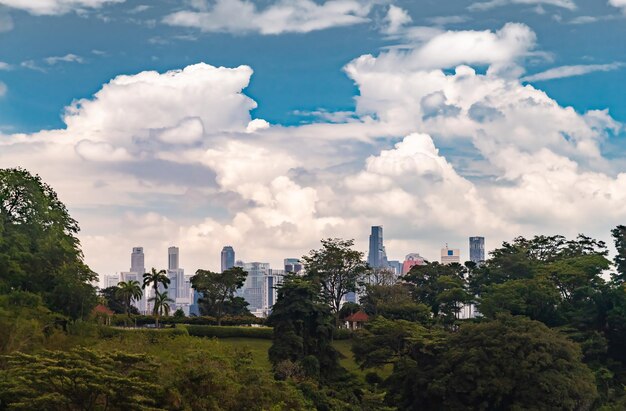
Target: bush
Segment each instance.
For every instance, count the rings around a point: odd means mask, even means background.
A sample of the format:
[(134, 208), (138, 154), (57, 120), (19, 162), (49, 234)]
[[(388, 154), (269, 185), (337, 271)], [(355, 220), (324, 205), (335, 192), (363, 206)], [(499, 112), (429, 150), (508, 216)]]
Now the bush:
[[(158, 322), (163, 325), (172, 324), (209, 325), (217, 325), (217, 321), (214, 317), (208, 316), (182, 317), (161, 317)], [(150, 325), (155, 324), (155, 317), (143, 315), (132, 316), (130, 320), (126, 314), (118, 314), (112, 317), (111, 324), (115, 326), (137, 325), (138, 326)], [(264, 324), (265, 319), (252, 316), (225, 316), (222, 320), (222, 325), (234, 326), (258, 324), (260, 325)]]
[(223, 326), (190, 325), (187, 325), (186, 328), (190, 336), (203, 337), (230, 338), (249, 338), (266, 339), (271, 340), (273, 337), (273, 329), (268, 327), (245, 327)]
[(351, 339), (352, 337), (352, 331), (348, 329), (342, 328), (337, 328), (339, 329), (335, 329), (334, 334), (333, 336), (334, 340), (344, 340)]
[(106, 326), (101, 326), (99, 329), (99, 334), (101, 338), (112, 338), (121, 337), (130, 333), (153, 338), (174, 337), (182, 335), (189, 335), (186, 328), (182, 327), (163, 329), (128, 329), (114, 328)]

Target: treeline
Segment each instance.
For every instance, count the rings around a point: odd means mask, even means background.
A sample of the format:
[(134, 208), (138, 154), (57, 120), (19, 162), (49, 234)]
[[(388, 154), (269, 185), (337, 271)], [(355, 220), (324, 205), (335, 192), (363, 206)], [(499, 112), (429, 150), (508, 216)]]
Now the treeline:
[[(443, 265), (435, 262), (413, 267), (406, 276), (396, 279), (389, 272), (369, 270), (360, 254), (352, 249), (352, 242), (336, 239), (322, 240), (322, 248), (304, 257), (307, 273), (304, 277), (289, 277), (280, 289), (278, 299), (268, 323), (274, 327), (274, 343), (269, 353), (277, 378), (296, 381), (311, 380), (328, 390), (344, 387), (341, 392), (361, 393), (355, 397), (332, 394), (347, 409), (356, 401), (359, 407), (368, 407), (373, 396), (381, 401), (378, 405), (402, 410), (511, 409), (626, 410), (626, 227), (620, 226), (612, 231), (617, 250), (613, 264), (608, 259), (608, 249), (604, 243), (582, 235), (570, 240), (560, 236), (538, 236), (531, 239), (518, 238), (493, 251), (486, 262)], [(355, 391), (355, 384), (338, 365), (338, 356), (332, 345), (332, 329), (342, 318), (358, 310), (368, 313), (370, 320), (353, 338), (353, 352), (362, 369), (370, 371), (366, 384)], [(459, 313), (466, 305), (474, 305), (479, 311), (477, 318), (461, 320)], [(362, 294), (360, 304), (337, 304), (346, 294), (358, 291)], [(382, 379), (380, 371), (386, 368), (392, 371)]]
[[(624, 410), (626, 401), (626, 226), (614, 228), (615, 258), (610, 262), (607, 245), (588, 237), (539, 236), (529, 239), (519, 237), (493, 251), (486, 262), (444, 265), (433, 263), (414, 267), (405, 277), (397, 278), (385, 270), (372, 270), (350, 240), (328, 239), (303, 258), (307, 274), (287, 277), (277, 292), (278, 298), (264, 329), (248, 328), (257, 341), (272, 337), (268, 358), (272, 368), (259, 368), (251, 350), (229, 348), (218, 339), (236, 335), (231, 328), (204, 325), (180, 326), (180, 322), (198, 321), (225, 324), (245, 318), (245, 306), (233, 294), (246, 276), (234, 269), (222, 277), (207, 271), (198, 271), (193, 285), (203, 293), (203, 316), (193, 320), (167, 315), (163, 273), (154, 269), (141, 284), (127, 284), (99, 296), (91, 284), (96, 275), (85, 265), (76, 235), (79, 227), (49, 186), (22, 169), (0, 170), (0, 329), (0, 409), (94, 410), (185, 409), (229, 410), (304, 409), (335, 410), (504, 410), (515, 409)], [(352, 335), (352, 354), (363, 372), (358, 375), (343, 368), (336, 342), (346, 317), (362, 310), (370, 319)], [(177, 327), (171, 329), (134, 331), (103, 326), (89, 316), (98, 303), (118, 307), (112, 323), (130, 318), (147, 323), (153, 318)], [(130, 301), (149, 286), (159, 292), (163, 302), (153, 317), (132, 316)], [(471, 304), (481, 313), (476, 319), (460, 319), (460, 309)], [(360, 296), (359, 304), (341, 302), (354, 291)]]

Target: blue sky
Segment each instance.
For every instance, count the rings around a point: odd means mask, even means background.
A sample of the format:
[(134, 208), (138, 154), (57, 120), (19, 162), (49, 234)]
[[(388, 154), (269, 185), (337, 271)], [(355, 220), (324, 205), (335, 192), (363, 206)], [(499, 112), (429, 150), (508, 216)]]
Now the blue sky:
[(283, 257), (299, 257), (327, 235), (354, 238), (364, 251), (370, 225), (384, 225), (388, 254), (396, 260), (413, 251), (435, 260), (443, 243), (464, 249), (469, 235), (486, 235), (488, 249), (516, 235), (588, 233), (607, 240), (611, 227), (626, 220), (625, 128), (626, 118), (626, 0), (420, 0), (191, 0), (187, 1), (83, 0), (0, 0), (0, 167), (22, 166), (40, 174), (57, 189), (83, 227), (81, 237), (87, 262), (100, 273), (125, 270), (131, 246), (145, 246), (148, 264), (163, 266), (167, 245), (179, 245), (188, 269), (218, 267), (221, 246), (231, 243), (242, 259), (280, 262)]
[[(91, 96), (104, 82), (121, 73), (133, 73), (144, 70), (166, 70), (201, 61), (214, 65), (232, 66), (246, 64), (254, 68), (255, 74), (247, 93), (259, 103), (257, 115), (273, 123), (294, 124), (312, 119), (296, 115), (294, 111), (313, 111), (321, 108), (331, 111), (354, 109), (355, 84), (341, 71), (343, 66), (357, 56), (367, 53), (377, 53), (381, 47), (393, 45), (396, 41), (383, 38), (377, 29), (385, 9), (382, 5), (372, 12), (371, 22), (304, 33), (290, 33), (277, 35), (202, 33), (194, 29), (169, 26), (161, 22), (164, 16), (181, 8), (179, 1), (152, 1), (147, 10), (138, 12), (137, 7), (148, 3), (140, 1), (126, 1), (86, 12), (83, 16), (71, 12), (63, 15), (35, 16), (19, 9), (3, 8), (13, 21), (14, 29), (1, 34), (0, 60), (15, 66), (13, 70), (0, 72), (0, 79), (11, 87), (0, 103), (0, 123), (6, 129), (31, 132), (44, 128), (62, 127), (61, 112), (73, 99)], [(527, 23), (538, 35), (540, 50), (551, 55), (532, 62), (528, 69), (531, 74), (555, 66), (570, 65), (611, 64), (626, 59), (626, 25), (615, 7), (598, 0), (577, 1), (575, 10), (547, 5), (541, 6), (544, 14), (538, 14), (536, 5), (520, 4), (473, 11), (467, 9), (474, 1), (398, 1), (394, 3), (407, 10), (417, 25), (433, 25), (432, 18), (455, 16), (460, 21), (446, 24), (449, 29), (495, 29), (510, 21)], [(608, 108), (613, 116), (620, 121), (626, 120), (626, 82), (622, 81), (626, 67), (609, 72), (601, 72), (580, 76), (542, 81), (540, 87), (563, 105), (570, 105), (580, 111), (596, 108)], [(46, 57), (74, 54), (84, 59), (83, 63), (59, 63), (51, 67), (42, 61)], [(612, 19), (580, 24), (571, 23), (583, 16)], [(42, 72), (18, 66), (25, 61), (32, 61), (46, 71)]]

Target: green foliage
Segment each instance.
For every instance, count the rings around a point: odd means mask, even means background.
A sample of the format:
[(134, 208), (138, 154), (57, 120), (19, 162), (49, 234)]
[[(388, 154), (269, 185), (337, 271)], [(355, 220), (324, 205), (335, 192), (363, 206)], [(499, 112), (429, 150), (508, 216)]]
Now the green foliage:
[[(242, 287), (247, 276), (247, 272), (240, 267), (233, 267), (220, 273), (216, 273), (206, 270), (197, 270), (195, 275), (191, 279), (191, 284), (194, 289), (202, 295), (199, 301), (200, 309), (203, 314), (213, 316), (218, 320), (218, 325), (221, 325), (221, 320), (227, 309), (231, 314), (243, 314), (247, 312), (247, 306), (241, 298), (235, 300), (234, 294), (237, 289)], [(233, 312), (238, 306), (241, 312)]]
[(186, 328), (190, 336), (205, 337), (228, 338), (246, 338), (271, 339), (273, 338), (273, 332), (272, 328), (264, 327), (244, 327), (222, 326), (198, 325), (187, 325)]
[[(120, 290), (118, 286), (114, 286), (106, 288), (100, 290), (99, 293), (104, 300), (105, 305), (112, 311), (117, 314), (126, 314), (126, 307), (124, 299)], [(130, 310), (130, 314), (139, 314), (137, 308), (131, 305)]]
[(317, 301), (317, 287), (309, 281), (297, 276), (287, 276), (278, 290), (278, 296), (267, 324), (273, 327), (273, 344), (269, 351), (270, 362), (275, 365), (286, 360), (301, 364), (306, 357), (313, 356), (318, 360), (321, 379), (329, 379), (340, 373), (337, 351), (331, 345), (333, 334), (332, 316), (328, 306)]
[(359, 283), (363, 280), (369, 269), (363, 258), (363, 253), (352, 249), (354, 240), (330, 239), (321, 240), (322, 248), (317, 250), (311, 250), (309, 255), (303, 257), (305, 271), (308, 279), (319, 289), (317, 293), (322, 301), (328, 305), (335, 316), (336, 325), (339, 325), (339, 314), (344, 296), (351, 292), (355, 292)]
[(422, 323), (426, 323), (430, 322), (431, 316), (430, 308), (424, 304), (415, 302), (411, 295), (412, 285), (399, 283), (391, 285), (368, 285), (365, 289), (365, 294), (361, 299), (361, 303), (365, 312), (371, 316), (375, 316), (380, 315), (390, 319), (400, 319)]
[(485, 409), (544, 409), (587, 410), (591, 408), (597, 396), (593, 373), (582, 361), (579, 347), (565, 337), (542, 324), (522, 317), (501, 316), (494, 320), (482, 323), (462, 325), (459, 332), (450, 334), (443, 344), (432, 346), (417, 346), (412, 350), (409, 360), (399, 361), (388, 381), (389, 387), (388, 402), (398, 404), (400, 409), (448, 410)]
[(167, 291), (162, 292), (156, 291), (156, 295), (148, 300), (148, 301), (152, 302), (154, 307), (154, 312), (156, 319), (155, 323), (158, 328), (159, 324), (159, 319), (162, 315), (169, 316), (170, 306), (169, 304), (175, 301), (169, 297)]
[(126, 282), (120, 282), (117, 286), (116, 297), (123, 301), (126, 314), (130, 317), (132, 301), (139, 300), (143, 295), (142, 289), (139, 282), (134, 280), (131, 280)]
[(616, 270), (616, 273), (613, 274), (613, 280), (617, 283), (622, 284), (626, 282), (626, 226), (620, 225), (611, 231), (613, 237), (616, 250), (616, 254), (614, 258), (614, 262)]
[(69, 216), (69, 213), (52, 188), (23, 169), (0, 169), (0, 293), (12, 290), (22, 290), (41, 295), (45, 303), (50, 309), (64, 314), (72, 318), (87, 317), (96, 303), (95, 288), (89, 284), (98, 277), (84, 264), (79, 242), (76, 236), (79, 230), (77, 222)]
[[(142, 289), (145, 289), (151, 286), (153, 287), (154, 295), (156, 297), (159, 292), (159, 288), (160, 284), (163, 288), (167, 289), (170, 283), (170, 279), (167, 275), (167, 272), (163, 269), (157, 271), (153, 266), (150, 272), (143, 274), (143, 280)], [(160, 315), (156, 305), (154, 305), (153, 310), (153, 315), (158, 316)]]
[(403, 278), (406, 283), (412, 285), (411, 292), (416, 303), (429, 307), (436, 320), (449, 325), (454, 322), (463, 304), (470, 302), (472, 300), (471, 296), (468, 292), (465, 277), (467, 270), (464, 266), (455, 263), (447, 265), (440, 264), (436, 261), (425, 265), (417, 265), (413, 267), (407, 275)]
[(22, 291), (14, 291), (9, 294), (0, 296), (0, 330), (0, 354), (12, 353), (16, 351), (31, 352), (43, 346), (47, 338), (67, 322), (63, 316), (54, 313), (44, 306), (42, 298), (38, 295)]
[(184, 312), (181, 308), (179, 308), (174, 312), (173, 317), (180, 320), (184, 320), (186, 317), (185, 313)]
[(156, 364), (143, 355), (136, 355), (119, 352), (104, 353), (80, 347), (67, 352), (59, 351), (45, 351), (36, 355), (17, 353), (6, 357), (7, 366), (0, 373), (0, 404), (18, 410), (30, 410), (34, 409), (49, 410), (142, 410), (149, 407), (154, 409), (161, 391), (154, 378)]

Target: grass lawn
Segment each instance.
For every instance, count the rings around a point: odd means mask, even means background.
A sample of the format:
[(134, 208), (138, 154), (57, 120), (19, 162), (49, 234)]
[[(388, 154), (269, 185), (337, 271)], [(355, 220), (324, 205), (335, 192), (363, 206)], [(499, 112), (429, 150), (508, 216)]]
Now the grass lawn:
[[(258, 366), (267, 369), (271, 368), (268, 357), (267, 352), (272, 343), (271, 340), (243, 338), (225, 338), (219, 340), (222, 345), (249, 350), (252, 354), (253, 360)], [(341, 355), (340, 364), (349, 371), (356, 374), (359, 378), (363, 378), (369, 370), (364, 371), (360, 369), (354, 360), (351, 350), (351, 340), (338, 340), (333, 342), (333, 346), (339, 351)], [(377, 371), (381, 377), (386, 378), (391, 372), (391, 367), (389, 366)]]

